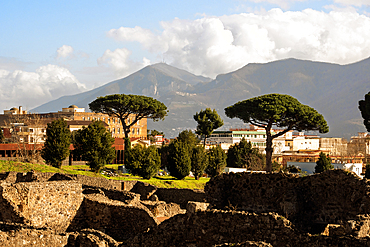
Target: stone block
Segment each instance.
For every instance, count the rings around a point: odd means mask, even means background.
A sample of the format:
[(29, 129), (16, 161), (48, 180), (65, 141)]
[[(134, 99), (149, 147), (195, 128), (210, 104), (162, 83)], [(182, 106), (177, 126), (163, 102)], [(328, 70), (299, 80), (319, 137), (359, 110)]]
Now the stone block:
[(27, 224), (36, 227), (47, 227), (59, 231), (65, 231), (76, 214), (83, 200), (82, 189), (81, 184), (74, 182), (58, 181), (60, 182), (34, 182), (10, 184), (6, 183), (2, 183), (0, 186), (0, 220), (7, 222), (15, 222)]
[(141, 182), (137, 181), (139, 182), (136, 182), (132, 189), (129, 191), (135, 193), (140, 194), (141, 198), (141, 200), (149, 200), (150, 197), (157, 191), (157, 187), (154, 186), (147, 183)]
[(204, 211), (208, 209), (209, 209), (210, 205), (209, 203), (195, 202), (191, 201), (187, 203), (186, 210), (187, 214), (192, 214), (198, 211)]
[(329, 236), (344, 236), (346, 233), (345, 229), (342, 225), (336, 224), (328, 224), (325, 229), (322, 235)]

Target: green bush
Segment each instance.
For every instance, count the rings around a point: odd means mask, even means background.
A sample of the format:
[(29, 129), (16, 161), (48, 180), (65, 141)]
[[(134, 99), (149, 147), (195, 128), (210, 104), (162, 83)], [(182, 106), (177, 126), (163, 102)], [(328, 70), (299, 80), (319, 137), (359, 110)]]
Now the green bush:
[(140, 176), (145, 179), (149, 179), (153, 177), (153, 176), (157, 174), (161, 166), (161, 159), (158, 150), (155, 146), (151, 146), (147, 148), (138, 145), (131, 149), (126, 161), (125, 167), (129, 170), (131, 174)]
[(197, 146), (193, 148), (191, 159), (191, 171), (193, 174), (196, 180), (200, 180), (199, 179), (203, 174), (208, 164), (208, 161), (207, 154), (205, 151), (204, 147), (200, 146)]
[(330, 159), (329, 155), (325, 155), (322, 151), (319, 156), (319, 158), (317, 162), (316, 163), (315, 169), (315, 173), (321, 173), (321, 172), (329, 170), (334, 168), (334, 167), (331, 163), (331, 157)]
[(175, 140), (169, 144), (169, 156), (167, 157), (168, 167), (167, 167), (170, 173), (170, 175), (178, 179), (183, 179), (187, 176), (189, 175), (191, 168), (191, 162), (189, 146), (188, 144), (179, 140)]
[(252, 148), (251, 142), (247, 141), (243, 138), (240, 142), (235, 144), (230, 147), (227, 153), (227, 167), (246, 168), (249, 170), (263, 170), (265, 166), (265, 155), (261, 154), (257, 148)]
[(46, 164), (50, 165), (57, 168), (60, 168), (62, 164), (62, 161), (68, 157), (70, 153), (71, 133), (67, 127), (67, 123), (63, 119), (59, 119), (47, 124), (46, 133), (46, 139), (43, 148), (41, 152), (41, 157), (45, 160)]
[(110, 162), (116, 157), (115, 150), (112, 146), (114, 139), (111, 134), (104, 126), (101, 121), (93, 121), (87, 128), (85, 127), (77, 131), (75, 135), (74, 146), (75, 147), (74, 154), (78, 156), (81, 156), (84, 161), (88, 161), (87, 162), (93, 172), (99, 172), (103, 169), (106, 164)]
[(365, 178), (370, 179), (370, 163), (367, 163), (366, 165)]
[(208, 165), (206, 169), (206, 173), (212, 177), (218, 176), (219, 175), (223, 172), (225, 167), (226, 167), (226, 157), (227, 157), (225, 153), (220, 146), (216, 146), (216, 147), (211, 148), (208, 153)]

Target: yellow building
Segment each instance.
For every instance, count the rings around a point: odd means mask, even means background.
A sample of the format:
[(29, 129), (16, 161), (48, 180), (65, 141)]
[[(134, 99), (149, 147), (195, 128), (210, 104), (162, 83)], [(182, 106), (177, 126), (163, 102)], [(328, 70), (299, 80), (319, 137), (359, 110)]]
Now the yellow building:
[[(27, 114), (27, 112), (22, 110), (22, 107), (17, 108), (13, 108), (9, 110), (4, 110), (4, 114), (0, 114), (0, 125), (5, 126), (11, 122), (16, 123), (25, 122), (26, 120), (33, 119), (37, 118), (41, 120), (51, 120), (63, 118), (67, 121), (83, 121), (84, 123), (88, 123), (92, 121), (101, 121), (105, 123), (108, 130), (112, 133), (112, 137), (117, 138), (124, 138), (124, 132), (119, 118), (113, 117), (106, 114), (90, 112), (85, 112), (85, 108), (80, 108), (75, 105), (70, 106), (62, 109), (62, 111), (48, 113), (32, 114)], [(135, 125), (131, 127), (131, 132), (128, 137), (133, 138), (146, 139), (147, 135), (147, 118), (142, 118), (144, 119), (139, 120)], [(132, 122), (135, 116), (134, 114), (127, 119), (127, 123)]]

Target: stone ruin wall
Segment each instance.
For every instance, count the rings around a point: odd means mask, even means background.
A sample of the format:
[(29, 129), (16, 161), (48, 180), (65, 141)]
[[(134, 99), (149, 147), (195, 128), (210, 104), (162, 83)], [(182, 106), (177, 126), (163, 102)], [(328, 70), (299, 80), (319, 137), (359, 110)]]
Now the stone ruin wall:
[[(244, 246), (370, 246), (370, 220), (369, 181), (360, 179), (351, 173), (335, 170), (316, 175), (302, 178), (285, 173), (263, 174), (250, 173), (224, 174), (211, 180), (206, 186), (205, 192), (179, 189), (162, 189), (140, 182), (130, 183), (63, 174), (13, 173), (0, 174), (2, 181), (0, 185), (0, 220), (9, 223), (0, 223), (0, 243), (14, 243), (22, 239), (26, 241), (25, 246), (41, 245), (50, 246), (82, 246), (85, 240), (99, 246), (226, 246), (226, 243)], [(185, 214), (184, 205), (189, 201), (204, 202), (206, 198), (210, 204), (193, 203), (194, 207)], [(325, 226), (317, 234), (311, 235), (316, 223)], [(22, 227), (16, 230), (9, 230), (9, 224), (19, 223)], [(160, 223), (157, 219), (158, 215), (170, 218)]]
[[(158, 225), (157, 217), (168, 218), (180, 213), (186, 213), (178, 204), (159, 201), (157, 197), (152, 201), (145, 198), (156, 192), (157, 188), (153, 186), (139, 182), (131, 183), (129, 187), (125, 182), (74, 175), (70, 175), (55, 173), (16, 173), (10, 172), (0, 175), (3, 180), (0, 186), (0, 221), (11, 223), (19, 223), (29, 227), (50, 229), (57, 232), (79, 232), (85, 229), (95, 229), (105, 233), (117, 240), (122, 241), (127, 239)], [(123, 190), (125, 188), (131, 188), (138, 194)], [(177, 193), (177, 197), (181, 197), (181, 193)], [(146, 202), (141, 200), (141, 195)]]
[(168, 188), (158, 188), (149, 184), (138, 181), (127, 181), (111, 180), (103, 178), (91, 177), (80, 175), (76, 175), (56, 173), (35, 173), (33, 172), (25, 173), (7, 172), (0, 174), (0, 181), (5, 181), (10, 183), (29, 182), (63, 181), (67, 181), (72, 180), (82, 184), (83, 188), (89, 187), (103, 189), (106, 191), (111, 191), (115, 190), (132, 192), (140, 195), (142, 200), (148, 200), (153, 195), (157, 196), (158, 200), (167, 202), (168, 203), (175, 203), (181, 205), (182, 208), (185, 208), (188, 201), (206, 202), (205, 194), (203, 190), (180, 189)]
[(137, 205), (128, 205), (119, 201), (113, 201), (104, 196), (95, 194), (88, 195), (85, 195), (84, 200), (79, 211), (67, 231), (79, 231), (88, 228), (98, 230), (105, 233), (110, 236), (114, 237), (115, 240), (122, 241), (139, 233), (145, 232), (149, 228), (157, 226), (159, 222), (155, 218), (150, 211), (145, 206), (136, 204)]
[(204, 247), (220, 245), (227, 243), (233, 246), (238, 246), (237, 244), (249, 241), (252, 244), (244, 246), (304, 246), (308, 247), (327, 246), (338, 246), (359, 247), (370, 246), (370, 237), (361, 238), (351, 235), (352, 232), (348, 232), (346, 236), (335, 236), (313, 235), (306, 233), (302, 233), (296, 230), (289, 220), (275, 213), (264, 213), (258, 214), (239, 211), (226, 211), (214, 210), (200, 211), (193, 214), (177, 215), (165, 221), (155, 228), (146, 233), (140, 234), (122, 244), (121, 246), (140, 247), (183, 246), (191, 246)]
[(215, 208), (241, 210), (260, 213), (265, 212), (275, 212), (285, 217), (291, 221), (302, 230), (317, 233), (321, 232), (327, 224), (339, 224), (345, 221), (353, 219), (360, 214), (370, 214), (370, 180), (361, 179), (352, 173), (340, 170), (332, 170), (327, 172), (305, 177), (298, 177), (292, 174), (280, 173), (267, 174), (251, 173), (224, 174), (218, 177), (214, 178), (206, 185), (205, 190), (208, 202)]
[(24, 183), (13, 183), (15, 184), (3, 183), (0, 184), (0, 216), (2, 221), (9, 222), (14, 222), (26, 224), (36, 227), (48, 227), (61, 232), (65, 231), (68, 227), (71, 221), (75, 216), (83, 200), (82, 189), (81, 184), (71, 181), (69, 182), (48, 182), (40, 183), (36, 182)]

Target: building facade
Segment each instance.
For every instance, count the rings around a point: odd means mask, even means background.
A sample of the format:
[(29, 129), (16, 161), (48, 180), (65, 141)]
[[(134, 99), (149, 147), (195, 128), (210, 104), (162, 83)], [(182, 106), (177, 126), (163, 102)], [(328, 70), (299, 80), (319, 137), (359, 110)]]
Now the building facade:
[[(0, 126), (3, 128), (11, 128), (11, 132), (16, 131), (13, 133), (20, 141), (32, 143), (34, 142), (43, 143), (45, 138), (47, 124), (57, 119), (63, 118), (67, 123), (70, 130), (72, 131), (80, 129), (84, 126), (88, 126), (93, 121), (102, 121), (107, 129), (109, 130), (114, 138), (124, 138), (124, 132), (119, 118), (113, 117), (106, 114), (90, 112), (85, 112), (85, 108), (80, 108), (74, 105), (72, 105), (57, 112), (34, 114), (29, 114), (20, 107), (18, 108), (13, 108), (9, 110), (4, 110), (4, 114), (0, 114)], [(133, 138), (146, 139), (147, 135), (147, 119), (143, 118), (136, 123), (131, 129), (128, 137)], [(135, 115), (130, 115), (128, 119), (126, 120), (128, 124), (134, 120)]]

